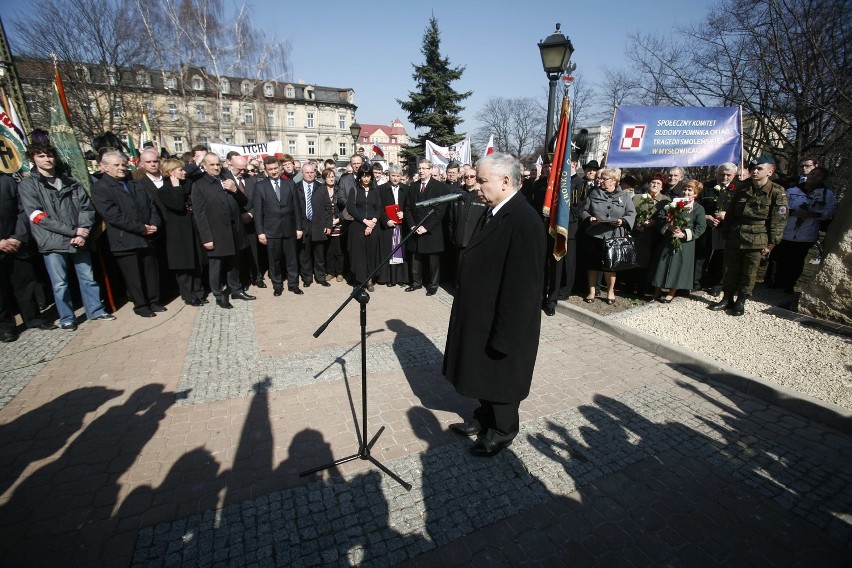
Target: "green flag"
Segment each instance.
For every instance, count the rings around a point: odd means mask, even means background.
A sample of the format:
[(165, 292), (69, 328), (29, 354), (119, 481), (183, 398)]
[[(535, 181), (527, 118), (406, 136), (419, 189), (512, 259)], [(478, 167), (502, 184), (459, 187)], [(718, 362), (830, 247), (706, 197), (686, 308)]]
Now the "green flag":
[(135, 159), (139, 157), (139, 154), (134, 144), (133, 139), (130, 133), (128, 133), (127, 138), (128, 154), (131, 159)]
[(91, 181), (86, 162), (63, 105), (56, 79), (53, 85), (50, 108), (51, 114), (50, 141), (57, 151), (62, 162), (70, 167), (72, 175), (85, 189), (87, 193), (91, 196)]

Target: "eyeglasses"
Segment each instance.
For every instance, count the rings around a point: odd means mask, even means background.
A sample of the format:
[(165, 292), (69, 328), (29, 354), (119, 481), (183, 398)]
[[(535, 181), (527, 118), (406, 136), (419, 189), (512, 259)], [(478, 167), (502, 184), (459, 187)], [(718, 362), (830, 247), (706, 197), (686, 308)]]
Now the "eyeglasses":
[(475, 179), (476, 177), (476, 175), (468, 175), (464, 176), (464, 179)]

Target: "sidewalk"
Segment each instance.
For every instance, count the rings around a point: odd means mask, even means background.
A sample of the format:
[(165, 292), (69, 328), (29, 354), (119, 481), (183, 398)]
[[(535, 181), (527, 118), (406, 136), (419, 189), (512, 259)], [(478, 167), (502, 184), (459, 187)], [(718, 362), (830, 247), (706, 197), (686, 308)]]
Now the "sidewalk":
[[(0, 394), (8, 401), (0, 412), (0, 556), (7, 565), (60, 566), (185, 566), (434, 565), (601, 564), (710, 564), (841, 565), (852, 549), (852, 437), (705, 378), (700, 369), (675, 363), (561, 314), (543, 320), (541, 345), (531, 396), (522, 404), (522, 432), (509, 450), (488, 461), (469, 456), (469, 441), (447, 431), (447, 425), (469, 415), (474, 402), (459, 397), (439, 374), (451, 299), (442, 289), (436, 297), (378, 286), (368, 306), (369, 437), (384, 427), (372, 455), (414, 487), (410, 493), (362, 459), (304, 478), (299, 472), (357, 452), (360, 431), (360, 358), (357, 303), (352, 303), (318, 340), (311, 335), (350, 291), (337, 283), (330, 288), (310, 287), (304, 296), (273, 297), (271, 289), (257, 290), (258, 301), (236, 303), (233, 310), (185, 307), (178, 301), (152, 321), (134, 317), (129, 307), (119, 310), (117, 322), (86, 322), (78, 332), (26, 332), (17, 343), (0, 347)], [(17, 370), (46, 357), (54, 360)]]

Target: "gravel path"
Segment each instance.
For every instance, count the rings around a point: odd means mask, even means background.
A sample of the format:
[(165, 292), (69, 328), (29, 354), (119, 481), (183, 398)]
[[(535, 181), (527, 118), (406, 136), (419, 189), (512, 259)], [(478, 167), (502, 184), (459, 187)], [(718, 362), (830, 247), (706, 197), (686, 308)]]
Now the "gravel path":
[(737, 317), (705, 309), (713, 297), (700, 294), (689, 297), (678, 297), (669, 305), (655, 303), (610, 316), (614, 320), (674, 344), (680, 345), (767, 380), (773, 381), (818, 399), (852, 410), (852, 339), (842, 335), (811, 328), (766, 312), (767, 308), (783, 303), (784, 295), (773, 291), (757, 289), (755, 300), (748, 302), (745, 316)]

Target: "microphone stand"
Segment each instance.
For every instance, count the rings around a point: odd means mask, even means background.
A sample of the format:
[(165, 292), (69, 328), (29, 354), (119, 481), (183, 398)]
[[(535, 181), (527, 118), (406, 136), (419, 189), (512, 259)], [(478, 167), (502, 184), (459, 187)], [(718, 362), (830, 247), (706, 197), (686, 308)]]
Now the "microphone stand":
[(361, 381), (362, 401), (362, 435), (359, 441), (359, 447), (356, 453), (323, 465), (301, 472), (299, 476), (306, 476), (356, 459), (360, 459), (369, 461), (383, 472), (396, 481), (408, 491), (412, 490), (412, 485), (406, 482), (371, 455), (371, 450), (386, 427), (382, 425), (368, 443), (368, 435), (367, 402), (367, 346), (366, 342), (367, 312), (367, 305), (370, 299), (369, 295), (365, 290), (366, 286), (380, 270), (412, 236), (435, 211), (439, 204), (435, 204), (411, 230), (390, 253), (362, 283), (354, 287), (352, 292), (349, 296), (327, 320), (314, 332), (313, 337), (318, 338), (338, 315), (352, 300), (356, 300), (360, 306)]

